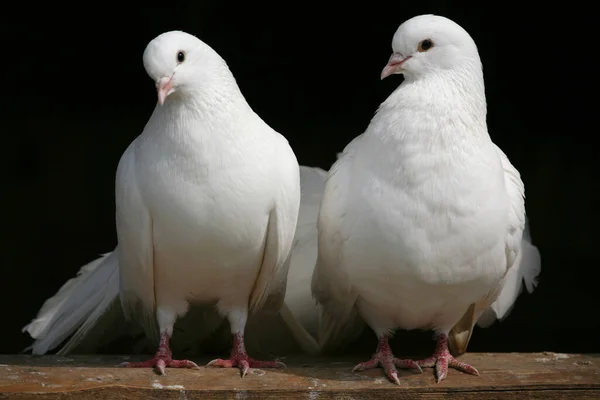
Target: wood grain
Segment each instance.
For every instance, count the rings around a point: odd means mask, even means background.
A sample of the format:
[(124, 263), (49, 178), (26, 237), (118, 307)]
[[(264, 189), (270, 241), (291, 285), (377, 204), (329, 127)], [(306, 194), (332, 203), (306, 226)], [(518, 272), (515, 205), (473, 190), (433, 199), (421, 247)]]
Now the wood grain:
[[(341, 400), (362, 399), (483, 399), (600, 399), (600, 354), (578, 355), (547, 353), (470, 353), (460, 358), (475, 366), (482, 373), (479, 377), (467, 375), (451, 369), (446, 380), (439, 384), (435, 383), (432, 369), (425, 369), (423, 374), (400, 371), (401, 386), (394, 385), (384, 377), (380, 369), (359, 373), (351, 373), (353, 365), (360, 360), (344, 360), (295, 358), (283, 359), (289, 367), (284, 370), (253, 370), (242, 380), (237, 369), (202, 368), (198, 370), (169, 369), (166, 376), (161, 377), (148, 369), (128, 369), (116, 367), (121, 361), (139, 359), (122, 356), (56, 356), (0, 355), (0, 399), (82, 399), (175, 399), (179, 400), (204, 399), (331, 399)], [(209, 360), (193, 360), (203, 364)]]

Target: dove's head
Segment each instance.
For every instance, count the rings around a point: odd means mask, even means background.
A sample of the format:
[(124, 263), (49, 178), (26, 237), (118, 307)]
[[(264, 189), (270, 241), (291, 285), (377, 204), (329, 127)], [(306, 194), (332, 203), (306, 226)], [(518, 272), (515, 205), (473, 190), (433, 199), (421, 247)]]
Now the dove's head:
[(443, 70), (450, 70), (467, 66), (481, 66), (476, 45), (468, 33), (460, 26), (448, 18), (434, 15), (422, 15), (412, 18), (400, 25), (395, 34), (392, 41), (393, 53), (381, 74), (381, 80), (393, 74), (403, 74), (407, 77), (415, 78)]
[(155, 82), (158, 94), (158, 101), (161, 106), (168, 97), (174, 94), (182, 96), (195, 93), (216, 76), (222, 75), (228, 70), (224, 61), (212, 48), (194, 36), (181, 31), (171, 31), (159, 35), (148, 44), (143, 55), (143, 62), (147, 73)]

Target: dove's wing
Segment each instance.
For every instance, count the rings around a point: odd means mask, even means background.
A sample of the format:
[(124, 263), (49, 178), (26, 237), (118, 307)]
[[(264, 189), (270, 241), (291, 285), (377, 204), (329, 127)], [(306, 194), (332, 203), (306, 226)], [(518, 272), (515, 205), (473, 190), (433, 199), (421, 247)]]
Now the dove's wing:
[(482, 327), (486, 327), (492, 324), (495, 319), (501, 320), (508, 315), (521, 291), (524, 284), (528, 292), (532, 292), (537, 285), (537, 280), (541, 270), (541, 259), (538, 249), (532, 244), (524, 204), (524, 187), (519, 173), (510, 162), (504, 153), (498, 148), (502, 161), (510, 197), (512, 201), (511, 228), (507, 236), (507, 249), (509, 269), (504, 279), (502, 288), (498, 296), (479, 318), (477, 324)]
[(507, 270), (506, 274), (498, 288), (470, 308), (456, 325), (452, 329), (449, 335), (449, 341), (452, 351), (455, 355), (462, 354), (466, 351), (475, 323), (482, 327), (490, 326), (496, 319), (501, 319), (508, 315), (521, 291), (524, 282), (529, 292), (533, 291), (537, 283), (537, 277), (541, 270), (540, 257), (536, 247), (531, 244), (526, 220), (524, 198), (524, 185), (518, 172), (501, 149), (496, 146), (498, 152), (501, 159), (505, 177), (506, 186), (511, 203), (509, 219), (509, 229), (506, 236), (506, 248)]
[[(263, 252), (263, 260), (249, 299), (249, 310), (256, 310), (261, 308), (268, 298), (268, 309), (272, 305), (278, 310), (284, 298), (290, 259), (290, 253), (293, 243), (299, 205), (301, 196), (299, 183), (300, 177), (299, 167), (294, 154), (288, 146), (281, 146), (284, 151), (277, 153), (279, 160), (273, 162), (277, 169), (271, 178), (274, 187), (278, 188), (272, 208), (269, 213), (265, 244)], [(288, 179), (294, 175), (297, 179)]]
[[(351, 187), (351, 165), (354, 155), (354, 148), (363, 136), (361, 135), (348, 144), (330, 170), (327, 178), (318, 218), (318, 239), (317, 260), (312, 277), (311, 288), (314, 297), (320, 305), (319, 326), (318, 340), (321, 351), (325, 353), (337, 349), (345, 343), (357, 337), (362, 331), (364, 324), (358, 316), (355, 305), (358, 295), (353, 291), (348, 279), (346, 270), (341, 267), (342, 244), (347, 239), (341, 236), (342, 229), (340, 225), (343, 220), (343, 205), (349, 197), (343, 189)], [(326, 242), (326, 246), (321, 245)]]
[(143, 326), (149, 337), (158, 339), (158, 333), (154, 311), (155, 307), (154, 272), (153, 235), (152, 219), (149, 210), (144, 203), (139, 188), (136, 167), (136, 150), (138, 141), (136, 138), (121, 157), (117, 170), (116, 187), (116, 216), (119, 247), (120, 297), (125, 315), (128, 319), (135, 316)]
[(520, 253), (522, 237), (525, 226), (525, 217), (524, 186), (519, 173), (510, 162), (502, 150), (496, 146), (496, 148), (501, 158), (504, 172), (506, 187), (509, 197), (511, 203), (511, 207), (509, 213), (509, 230), (506, 237), (507, 270), (514, 268), (517, 260)]

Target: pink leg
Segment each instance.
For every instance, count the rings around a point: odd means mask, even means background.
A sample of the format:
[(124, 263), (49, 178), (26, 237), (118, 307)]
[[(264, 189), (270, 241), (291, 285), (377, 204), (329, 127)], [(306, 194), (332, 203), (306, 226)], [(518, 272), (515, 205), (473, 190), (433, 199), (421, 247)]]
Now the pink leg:
[(417, 369), (422, 372), (420, 366), (410, 359), (401, 359), (395, 358), (389, 345), (387, 336), (383, 336), (379, 340), (376, 352), (372, 359), (368, 361), (359, 364), (354, 367), (353, 372), (362, 371), (375, 368), (379, 366), (382, 366), (387, 376), (394, 382), (400, 386), (400, 381), (399, 381), (396, 367), (403, 368), (410, 368)]
[(250, 368), (285, 368), (286, 366), (282, 362), (274, 361), (261, 361), (250, 358), (247, 353), (245, 347), (243, 334), (234, 334), (234, 342), (230, 359), (216, 359), (209, 362), (206, 366), (224, 367), (225, 368), (238, 367), (241, 371), (241, 376), (244, 377), (248, 372)]
[(437, 383), (439, 383), (446, 378), (449, 366), (460, 371), (478, 376), (479, 372), (473, 367), (454, 358), (450, 353), (448, 349), (448, 338), (446, 334), (439, 334), (437, 340), (437, 346), (432, 356), (416, 362), (422, 367), (435, 367), (435, 370), (437, 379)]
[(199, 369), (198, 365), (191, 361), (187, 360), (172, 360), (172, 353), (169, 347), (169, 337), (166, 333), (162, 333), (159, 347), (154, 357), (149, 360), (141, 362), (126, 362), (119, 365), (123, 367), (134, 368), (148, 368), (155, 367), (157, 371), (160, 375), (166, 375), (165, 367), (178, 368), (192, 368)]

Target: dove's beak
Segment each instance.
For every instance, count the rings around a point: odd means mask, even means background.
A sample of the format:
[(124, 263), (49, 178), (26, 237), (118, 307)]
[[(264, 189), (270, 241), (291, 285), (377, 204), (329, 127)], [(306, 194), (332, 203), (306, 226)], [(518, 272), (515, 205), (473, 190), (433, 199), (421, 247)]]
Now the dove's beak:
[(164, 77), (159, 80), (156, 84), (158, 95), (158, 104), (163, 105), (167, 97), (174, 92), (172, 78), (172, 76), (168, 77)]
[(397, 74), (402, 73), (402, 66), (407, 60), (411, 58), (411, 56), (405, 57), (399, 53), (393, 53), (390, 58), (388, 62), (384, 68), (381, 73), (381, 78), (382, 80), (387, 77), (393, 74)]

